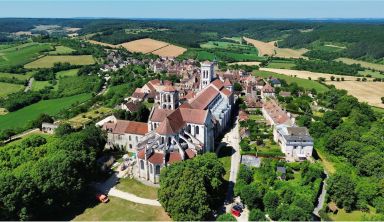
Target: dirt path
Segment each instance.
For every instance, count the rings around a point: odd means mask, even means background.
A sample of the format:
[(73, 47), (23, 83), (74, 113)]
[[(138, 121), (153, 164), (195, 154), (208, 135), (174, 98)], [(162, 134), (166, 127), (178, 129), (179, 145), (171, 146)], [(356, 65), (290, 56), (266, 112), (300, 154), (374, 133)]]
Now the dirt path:
[(32, 85), (34, 80), (33, 76), (32, 78), (29, 79), (28, 84), (25, 89), (24, 92), (29, 92), (27, 91), (31, 90)]

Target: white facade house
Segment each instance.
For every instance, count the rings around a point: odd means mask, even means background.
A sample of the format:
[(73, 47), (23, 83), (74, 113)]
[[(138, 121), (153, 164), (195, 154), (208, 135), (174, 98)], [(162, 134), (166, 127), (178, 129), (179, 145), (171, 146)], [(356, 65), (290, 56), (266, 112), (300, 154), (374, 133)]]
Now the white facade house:
[(313, 139), (310, 135), (306, 127), (295, 127), (284, 125), (277, 125), (276, 128), (276, 133), (274, 133), (274, 138), (275, 142), (279, 144), (281, 148), (281, 151), (285, 154), (286, 160), (291, 162), (296, 161), (302, 161), (307, 159), (312, 156), (313, 148), (314, 144)]

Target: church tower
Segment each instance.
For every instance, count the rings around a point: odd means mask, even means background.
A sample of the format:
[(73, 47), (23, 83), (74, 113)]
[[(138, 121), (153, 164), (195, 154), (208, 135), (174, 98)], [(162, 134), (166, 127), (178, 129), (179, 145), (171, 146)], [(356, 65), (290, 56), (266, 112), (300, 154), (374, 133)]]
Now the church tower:
[(173, 110), (179, 107), (179, 94), (177, 90), (174, 87), (170, 86), (165, 86), (161, 92), (160, 93), (160, 108), (163, 109), (168, 109)]
[(214, 63), (212, 62), (206, 61), (202, 63), (201, 64), (200, 82), (200, 90), (204, 89), (207, 86), (211, 83), (215, 75), (214, 74)]

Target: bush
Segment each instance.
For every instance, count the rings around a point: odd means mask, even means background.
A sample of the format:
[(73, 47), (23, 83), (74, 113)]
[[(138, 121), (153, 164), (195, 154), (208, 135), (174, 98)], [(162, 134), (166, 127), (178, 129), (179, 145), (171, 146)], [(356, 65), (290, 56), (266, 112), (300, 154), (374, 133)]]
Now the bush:
[(225, 213), (227, 214), (223, 214), (219, 216), (216, 220), (217, 221), (237, 221), (236, 218), (229, 213)]

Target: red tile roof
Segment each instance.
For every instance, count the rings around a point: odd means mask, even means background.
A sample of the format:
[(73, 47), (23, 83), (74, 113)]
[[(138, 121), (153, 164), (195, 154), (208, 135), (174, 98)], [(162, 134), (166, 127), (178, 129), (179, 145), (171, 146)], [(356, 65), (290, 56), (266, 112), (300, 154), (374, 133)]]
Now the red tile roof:
[(164, 92), (173, 92), (177, 90), (172, 86), (170, 85), (166, 85), (163, 89)]
[(185, 150), (185, 152), (186, 154), (189, 159), (191, 159), (195, 157), (196, 155), (196, 154), (192, 149), (188, 148)]
[(233, 93), (229, 90), (225, 88), (224, 87), (221, 91), (224, 95), (229, 96)]
[(215, 86), (218, 90), (221, 90), (224, 86), (224, 85), (222, 81), (218, 79), (214, 80), (211, 84)]
[(148, 128), (147, 123), (138, 122), (132, 121), (121, 120), (117, 120), (116, 123), (108, 123), (104, 124), (103, 128), (110, 131), (115, 134), (124, 134), (126, 133), (131, 134), (144, 135), (148, 132)]
[(206, 109), (207, 107), (212, 101), (219, 93), (213, 86), (208, 86), (207, 88), (195, 97), (195, 99), (190, 103), (193, 108), (198, 109)]
[(155, 108), (150, 118), (151, 121), (156, 122), (161, 122), (165, 120), (163, 119), (167, 118), (165, 117), (174, 111), (172, 110), (165, 109)]
[(225, 87), (232, 86), (232, 84), (228, 78), (226, 78), (224, 82), (224, 85)]
[(173, 151), (169, 153), (169, 157), (168, 162), (170, 164), (182, 161), (182, 159), (179, 152), (177, 151)]
[(271, 85), (267, 83), (263, 88), (262, 91), (265, 93), (274, 93), (275, 90), (274, 89)]
[(164, 155), (165, 154), (161, 153), (154, 152), (148, 159), (149, 162), (153, 164), (163, 164)]
[(139, 151), (137, 155), (139, 159), (145, 159), (145, 149), (143, 149)]

